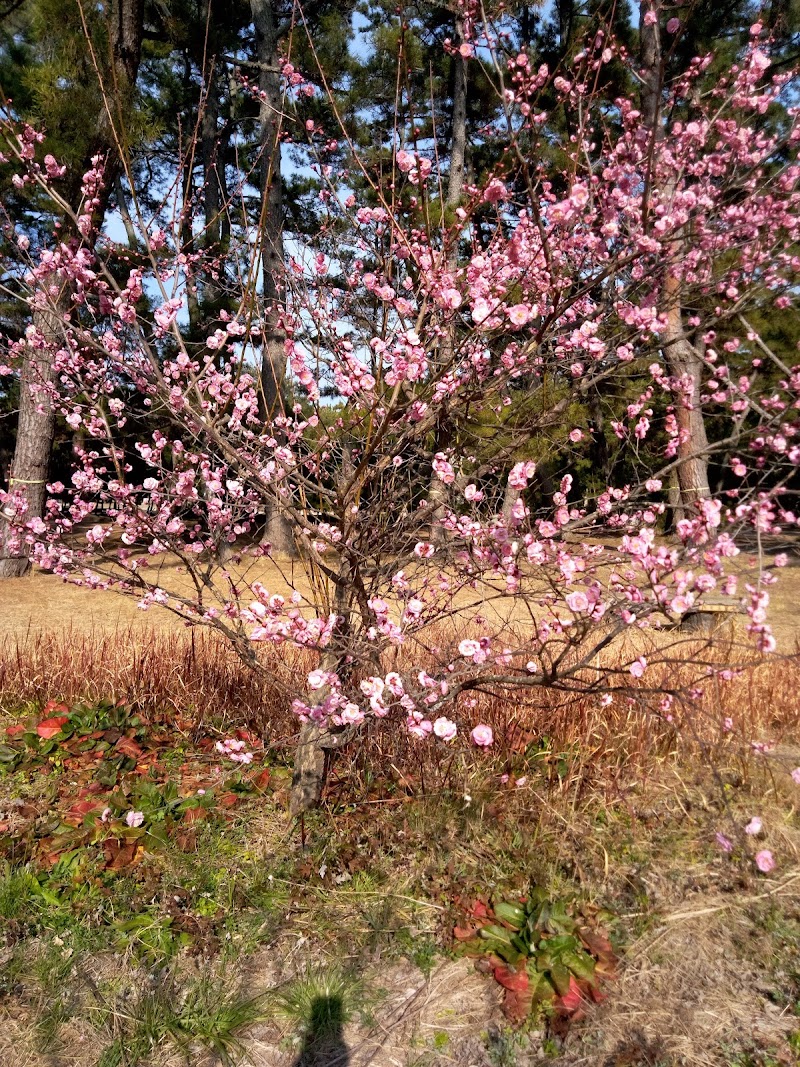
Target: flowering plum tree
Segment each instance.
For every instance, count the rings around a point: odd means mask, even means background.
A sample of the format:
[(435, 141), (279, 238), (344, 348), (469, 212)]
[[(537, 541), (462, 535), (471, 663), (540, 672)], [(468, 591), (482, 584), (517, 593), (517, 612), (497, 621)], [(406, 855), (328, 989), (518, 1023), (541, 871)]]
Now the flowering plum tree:
[[(50, 485), (45, 517), (27, 518), (25, 497), (12, 487), (2, 495), (4, 519), (42, 567), (91, 588), (111, 588), (223, 634), (249, 666), (267, 670), (264, 649), (289, 644), (318, 652), (317, 667), (295, 683), (293, 707), (300, 727), (292, 802), (296, 813), (317, 802), (323, 783), (325, 752), (346, 743), (367, 721), (401, 716), (414, 738), (448, 745), (464, 727), (478, 747), (493, 743), (489, 726), (468, 721), (471, 691), (501, 690), (513, 695), (544, 686), (603, 698), (636, 691), (658, 712), (730, 667), (695, 642), (681, 650), (690, 674), (671, 686), (653, 671), (669, 642), (635, 636), (674, 625), (715, 591), (740, 597), (755, 652), (776, 649), (766, 616), (772, 566), (741, 590), (728, 567), (743, 525), (763, 534), (797, 524), (786, 500), (800, 458), (799, 367), (786, 365), (745, 323), (750, 304), (783, 306), (794, 300), (798, 265), (800, 124), (785, 95), (789, 74), (772, 75), (759, 28), (731, 77), (705, 87), (703, 58), (663, 94), (662, 108), (693, 115), (660, 137), (631, 98), (599, 108), (591, 90), (603, 65), (621, 58), (602, 33), (587, 44), (568, 77), (535, 67), (526, 51), (504, 57), (491, 30), (470, 21), (471, 62), (483, 62), (498, 87), (498, 124), (507, 147), (494, 174), (479, 187), (465, 186), (454, 224), (431, 222), (440, 190), (436, 158), (398, 143), (391, 189), (373, 187), (370, 205), (357, 203), (347, 176), (324, 163), (330, 132), (302, 127), (322, 179), (320, 233), (290, 249), (281, 319), (291, 394), (281, 409), (260, 403), (259, 353), (271, 312), (253, 284), (255, 236), (244, 227), (231, 247), (225, 273), (236, 302), (202, 343), (188, 343), (181, 329), (189, 261), (178, 240), (188, 203), (140, 225), (141, 256), (129, 255), (123, 276), (109, 265), (109, 243), (92, 234), (92, 206), (104, 181), (100, 160), (86, 175), (73, 240), (33, 250), (25, 279), (32, 309), (60, 307), (58, 343), (32, 325), (23, 340), (7, 343), (7, 374), (28, 351), (53, 346), (55, 379), (30, 386), (84, 436), (70, 481)], [(600, 384), (636, 392), (613, 429), (627, 451), (624, 476), (590, 498), (576, 498), (571, 464), (585, 434), (569, 416)], [(668, 538), (662, 528), (669, 473), (690, 460), (694, 448), (722, 471), (720, 493), (697, 495)], [(568, 170), (557, 185), (539, 162), (548, 119), (537, 102), (546, 87), (572, 115)], [(5, 152), (21, 183), (36, 183), (58, 200), (58, 179), (36, 153), (38, 133), (4, 120)], [(532, 434), (558, 435), (562, 477), (547, 489), (523, 449)], [(302, 562), (290, 565), (261, 535), (262, 516), (277, 511), (292, 524)], [(691, 440), (683, 413), (701, 402), (718, 416), (714, 440)], [(688, 371), (665, 354), (676, 320), (678, 300), (682, 346), (693, 355)], [(431, 474), (450, 489), (445, 507), (428, 503)], [(446, 451), (435, 445), (445, 406), (452, 431)], [(285, 108), (299, 89), (297, 72), (287, 67)], [(526, 412), (515, 431), (503, 418), (510, 405)], [(760, 120), (771, 108), (784, 116), (771, 134)], [(449, 251), (458, 239), (472, 250), (461, 266)], [(264, 583), (282, 567), (290, 593)], [(481, 449), (465, 446), (479, 424)]]

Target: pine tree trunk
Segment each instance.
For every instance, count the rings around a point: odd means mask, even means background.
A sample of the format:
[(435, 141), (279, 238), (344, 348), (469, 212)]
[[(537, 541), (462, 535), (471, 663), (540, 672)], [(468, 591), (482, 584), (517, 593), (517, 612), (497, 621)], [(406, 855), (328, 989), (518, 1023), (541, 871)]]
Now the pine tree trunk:
[[(52, 399), (47, 390), (54, 380), (53, 364), (60, 337), (59, 314), (54, 308), (34, 310), (33, 324), (45, 339), (45, 347), (40, 349), (28, 346), (21, 373), (19, 412), (16, 444), (9, 481), (9, 492), (21, 495), (27, 507), (18, 520), (23, 523), (43, 516), (55, 421)], [(30, 570), (29, 547), (26, 543), (24, 533), (17, 523), (3, 522), (0, 528), (0, 578), (22, 577)]]
[[(454, 74), (450, 159), (443, 225), (451, 223), (451, 216), (460, 203), (463, 191), (465, 172), (466, 144), (467, 68), (467, 60), (457, 51), (464, 38), (464, 18), (459, 12), (455, 17), (453, 52)], [(443, 543), (447, 538), (442, 523), (451, 501), (450, 488), (433, 473), (426, 501), (430, 510), (430, 536), (434, 543)], [(439, 452), (449, 447), (453, 435), (451, 422), (446, 407), (442, 406), (436, 423), (434, 452)], [(447, 367), (452, 360), (455, 349), (455, 323), (450, 321), (440, 344), (437, 362), (440, 369)], [(459, 240), (456, 235), (448, 252), (447, 261), (448, 271), (455, 272), (458, 265)]]
[[(259, 88), (262, 94), (259, 111), (261, 166), (261, 207), (260, 222), (264, 324), (260, 389), (264, 417), (267, 424), (283, 413), (283, 386), (286, 368), (285, 333), (282, 322), (283, 302), (279, 288), (284, 267), (283, 224), (283, 196), (281, 166), (281, 120), (283, 105), (280, 80), (276, 14), (270, 0), (250, 0), (256, 39), (256, 56), (259, 67)], [(268, 506), (263, 541), (269, 542), (273, 550), (292, 555), (297, 553), (291, 522), (276, 501)]]
[[(33, 322), (48, 342), (43, 350), (36, 350), (28, 346), (21, 371), (20, 407), (14, 456), (11, 467), (10, 489), (23, 493), (26, 503), (25, 522), (44, 515), (47, 478), (55, 431), (55, 414), (47, 391), (32, 393), (31, 387), (52, 385), (53, 381), (53, 358), (62, 333), (58, 309), (34, 310)], [(122, 170), (113, 121), (130, 103), (140, 62), (143, 31), (143, 0), (111, 0), (108, 17), (110, 56), (110, 84), (103, 86), (107, 99), (95, 119), (95, 134), (86, 159), (69, 174), (63, 192), (73, 207), (79, 203), (82, 172), (88, 169), (95, 154), (106, 156), (105, 184), (95, 211), (95, 221), (98, 228), (102, 223), (110, 192)], [(29, 548), (7, 522), (0, 529), (0, 578), (22, 576), (30, 569)], [(67, 238), (66, 225), (62, 231), (62, 240)]]
[[(708, 473), (708, 443), (700, 397), (703, 365), (699, 353), (689, 340), (685, 331), (682, 305), (682, 282), (670, 265), (679, 260), (683, 252), (684, 239), (679, 235), (672, 243), (667, 259), (663, 292), (664, 311), (667, 318), (667, 327), (663, 334), (662, 349), (664, 360), (672, 378), (692, 380), (691, 396), (681, 393), (677, 398), (675, 412), (679, 433), (675, 482), (671, 484), (670, 501), (673, 505), (673, 521), (695, 512), (697, 500), (710, 496)], [(660, 32), (661, 0), (640, 0), (641, 100), (644, 123), (652, 130), (653, 157), (664, 139), (665, 131), (661, 113), (661, 97), (663, 86), (663, 61)], [(664, 200), (669, 200), (672, 190), (667, 187), (659, 190)], [(648, 24), (645, 17), (649, 11), (656, 15), (656, 20)], [(648, 180), (655, 186), (656, 175), (651, 173)]]

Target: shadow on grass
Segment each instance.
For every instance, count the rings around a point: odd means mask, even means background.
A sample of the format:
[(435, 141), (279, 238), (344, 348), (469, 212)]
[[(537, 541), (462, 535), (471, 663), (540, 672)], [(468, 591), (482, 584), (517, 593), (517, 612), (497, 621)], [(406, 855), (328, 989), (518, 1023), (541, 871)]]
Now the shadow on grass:
[(350, 1054), (342, 1033), (344, 1014), (342, 998), (338, 996), (319, 996), (313, 1000), (302, 1049), (292, 1067), (347, 1067), (350, 1061)]

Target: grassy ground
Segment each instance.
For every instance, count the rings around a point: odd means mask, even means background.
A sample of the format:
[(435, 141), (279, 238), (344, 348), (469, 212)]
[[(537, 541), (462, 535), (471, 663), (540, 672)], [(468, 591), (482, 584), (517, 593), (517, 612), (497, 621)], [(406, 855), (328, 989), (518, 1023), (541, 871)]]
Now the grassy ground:
[[(475, 711), (494, 726), (498, 744), (486, 755), (455, 744), (445, 762), (395, 730), (368, 735), (333, 765), (324, 805), (299, 827), (285, 815), (293, 728), (282, 689), (247, 675), (212, 641), (141, 624), (116, 632), (105, 619), (103, 628), (19, 632), (0, 651), (0, 897), (0, 1050), (10, 1067), (100, 1067), (247, 1062), (260, 1066), (522, 1067), (548, 1059), (561, 1064), (764, 1067), (800, 1063), (800, 790), (788, 773), (800, 764), (797, 700), (800, 666), (794, 658), (767, 663), (705, 697), (677, 723), (652, 720), (636, 702), (601, 708), (596, 700), (566, 706), (544, 693), (527, 708), (488, 702)], [(476, 904), (526, 895), (531, 886), (612, 943), (618, 960), (602, 983), (603, 1002), (583, 1005), (578, 1016), (539, 1010), (521, 1027), (503, 1015), (503, 991), (485, 961), (464, 956), (453, 928), (467, 924)], [(254, 759), (242, 766), (216, 752), (217, 740), (239, 736)], [(766, 876), (755, 869), (754, 854), (767, 847), (778, 863)], [(749, 740), (770, 738), (776, 746), (768, 755), (753, 752)], [(757, 838), (742, 831), (756, 814), (764, 823)], [(731, 840), (730, 853), (718, 847), (718, 832)], [(730, 732), (718, 726), (728, 714), (736, 721)]]

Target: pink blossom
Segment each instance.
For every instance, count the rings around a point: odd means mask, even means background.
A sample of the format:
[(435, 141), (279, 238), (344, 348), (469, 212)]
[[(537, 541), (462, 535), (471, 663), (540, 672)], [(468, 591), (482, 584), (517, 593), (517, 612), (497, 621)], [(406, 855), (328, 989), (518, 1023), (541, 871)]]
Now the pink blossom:
[(457, 728), (455, 723), (445, 717), (438, 717), (433, 724), (433, 731), (436, 736), (445, 741), (451, 741), (457, 736)]
[(375, 676), (371, 676), (360, 683), (360, 688), (363, 694), (369, 698), (378, 697), (379, 699), (382, 695), (385, 687), (385, 683), (383, 679)]
[(344, 706), (339, 714), (342, 723), (346, 725), (357, 725), (364, 721), (365, 717), (364, 713), (357, 705), (352, 702), (348, 702)]
[(508, 477), (508, 484), (513, 488), (522, 490), (526, 488), (529, 480), (533, 477), (536, 471), (536, 464), (532, 461), (515, 463)]
[(581, 591), (576, 591), (569, 594), (566, 598), (566, 602), (571, 611), (575, 613), (581, 613), (587, 611), (589, 607), (589, 600), (585, 593)]
[(478, 724), (471, 732), (471, 738), (474, 744), (480, 747), (488, 747), (492, 745), (494, 739), (492, 730), (490, 726), (483, 724)]
[(796, 767), (798, 768), (793, 769), (791, 773), (791, 777), (795, 784), (800, 785), (800, 767)]
[(426, 542), (419, 542), (415, 545), (414, 554), (420, 558), (429, 558), (435, 554), (435, 547), (432, 543)]
[(758, 817), (753, 817), (746, 826), (744, 831), (747, 835), (754, 836), (758, 835), (762, 829), (762, 820)]
[(458, 646), (458, 650), (461, 656), (467, 658), (471, 658), (480, 651), (480, 643), (471, 639), (463, 639)]
[(674, 18), (669, 19), (666, 25), (666, 29), (668, 33), (673, 34), (677, 33), (680, 28), (681, 24), (678, 18), (672, 17)]
[(493, 178), (486, 187), (483, 194), (484, 201), (493, 203), (506, 199), (508, 195), (508, 190), (504, 183), (497, 178)]
[(411, 716), (407, 721), (408, 732), (420, 741), (426, 739), (433, 729), (433, 725), (429, 720), (423, 719), (419, 713), (415, 713), (415, 715)]
[(579, 443), (583, 439), (584, 435), (582, 430), (578, 428), (575, 428), (569, 432), (569, 440), (573, 443)]
[(509, 308), (506, 313), (509, 320), (513, 325), (521, 327), (525, 325), (531, 318), (531, 310), (526, 304), (516, 304)]
[(758, 869), (763, 873), (769, 873), (776, 868), (776, 864), (772, 852), (766, 849), (758, 852), (755, 857), (755, 862)]
[(144, 822), (144, 816), (143, 812), (130, 810), (125, 814), (125, 823), (132, 828), (139, 828)]
[(635, 678), (641, 678), (645, 672), (647, 665), (647, 661), (645, 657), (641, 656), (632, 663), (630, 667), (630, 673)]
[(729, 838), (720, 832), (716, 832), (715, 838), (716, 842), (725, 853), (731, 853), (733, 849), (733, 845)]

